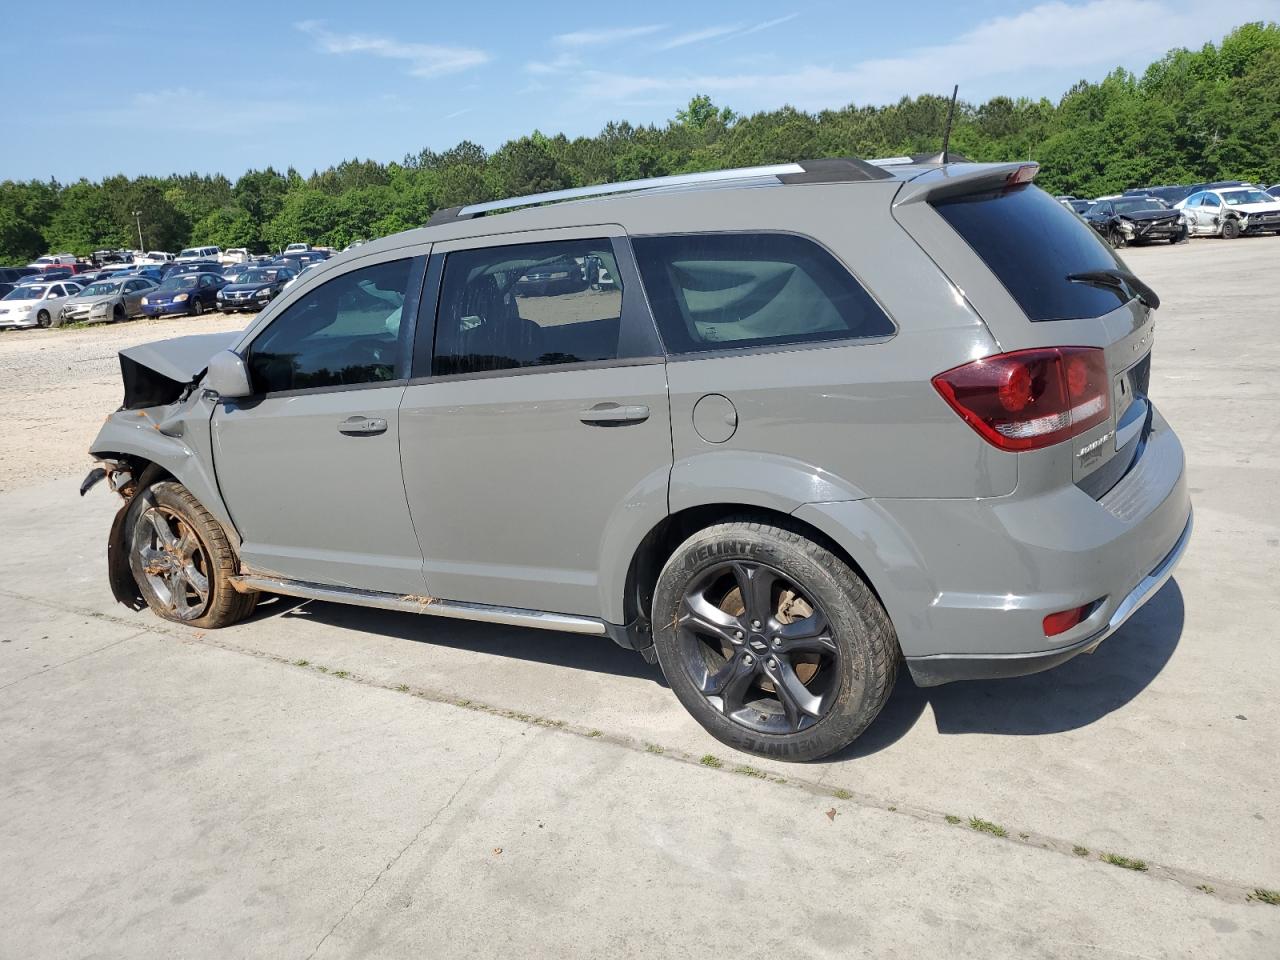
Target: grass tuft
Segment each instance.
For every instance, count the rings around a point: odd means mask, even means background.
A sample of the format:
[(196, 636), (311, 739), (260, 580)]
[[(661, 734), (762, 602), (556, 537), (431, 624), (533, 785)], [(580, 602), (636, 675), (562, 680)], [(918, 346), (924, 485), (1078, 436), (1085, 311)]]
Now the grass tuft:
[(293, 662), (293, 665), (300, 667), (306, 667), (310, 665), (308, 660), (304, 659), (298, 659)]
[(350, 676), (349, 672), (345, 670), (338, 670), (333, 673), (334, 677), (342, 678), (346, 678)]
[(708, 767), (718, 769), (723, 766), (723, 762), (717, 757), (710, 754), (706, 754), (700, 758), (700, 764)]
[(854, 797), (851, 792), (843, 788), (839, 788), (834, 791), (833, 795), (836, 799), (843, 800), (850, 800)]
[(1200, 884), (1195, 888), (1207, 894), (1211, 894), (1215, 893), (1215, 889), (1212, 885), (1206, 884)]
[(1089, 857), (1091, 852), (1088, 848), (1080, 845), (1074, 845), (1072, 849), (1073, 853), (1079, 857)]
[(1126, 869), (1145, 873), (1148, 869), (1148, 864), (1143, 860), (1110, 853), (1107, 853), (1102, 856), (1102, 860), (1107, 863)]
[(945, 819), (948, 824), (955, 825), (960, 824), (962, 821), (960, 817), (950, 814), (945, 815)]
[(659, 744), (651, 743), (645, 743), (645, 751), (654, 754), (662, 754), (665, 752), (665, 748)]
[(1256, 888), (1248, 896), (1249, 900), (1261, 902), (1271, 905), (1280, 906), (1280, 891), (1264, 888)]
[(404, 693), (409, 693), (410, 687), (406, 684), (401, 683), (395, 688), (397, 692)]
[(588, 732), (587, 736), (591, 738), (597, 738), (602, 736), (602, 732), (598, 729), (593, 729)]
[(977, 817), (970, 817), (969, 822), (969, 827), (978, 832), (982, 832), (994, 836), (1002, 838), (1007, 837), (1007, 832), (1005, 828), (993, 822)]
[(764, 779), (768, 776), (764, 772), (748, 765), (740, 765), (733, 769), (734, 773), (754, 778)]

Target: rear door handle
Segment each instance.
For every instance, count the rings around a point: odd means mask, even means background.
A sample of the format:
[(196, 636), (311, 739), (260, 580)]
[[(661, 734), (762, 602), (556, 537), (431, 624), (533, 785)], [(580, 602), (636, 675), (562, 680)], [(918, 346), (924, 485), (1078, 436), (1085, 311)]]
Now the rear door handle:
[(584, 424), (613, 425), (619, 425), (644, 422), (649, 416), (649, 407), (643, 404), (621, 405), (610, 402), (597, 404), (589, 409), (581, 411), (579, 418)]
[(358, 436), (374, 435), (384, 433), (388, 427), (387, 420), (380, 418), (372, 418), (361, 416), (353, 416), (337, 424), (339, 432), (345, 435)]

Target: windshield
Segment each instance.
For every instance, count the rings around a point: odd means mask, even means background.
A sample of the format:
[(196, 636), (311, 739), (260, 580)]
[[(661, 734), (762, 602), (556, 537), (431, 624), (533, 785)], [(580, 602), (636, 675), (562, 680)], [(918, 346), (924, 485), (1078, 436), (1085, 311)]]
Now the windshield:
[(55, 262), (54, 258), (48, 256), (38, 257), (35, 262), (41, 264), (46, 264)]
[(170, 291), (194, 289), (197, 285), (198, 281), (198, 275), (194, 274), (173, 276), (163, 282), (158, 289), (162, 291)]
[(81, 292), (81, 296), (106, 296), (118, 292), (120, 288), (120, 283), (94, 283)]
[(1274, 202), (1274, 198), (1259, 190), (1253, 189), (1221, 191), (1220, 195), (1226, 204), (1233, 206), (1242, 204), (1265, 203)]
[(202, 251), (197, 248), (187, 248), (182, 250), (179, 254), (180, 257), (197, 257), (202, 255)]
[(18, 286), (3, 298), (5, 300), (35, 300), (42, 299), (47, 287), (42, 285), (28, 285), (24, 286)]
[(245, 272), (240, 278), (239, 282), (247, 284), (256, 283), (267, 283), (274, 282), (279, 277), (279, 271), (274, 269), (253, 269)]
[(1117, 213), (1125, 213), (1138, 212), (1146, 210), (1163, 210), (1168, 208), (1162, 201), (1155, 198), (1145, 197), (1129, 199), (1123, 197), (1112, 202)]

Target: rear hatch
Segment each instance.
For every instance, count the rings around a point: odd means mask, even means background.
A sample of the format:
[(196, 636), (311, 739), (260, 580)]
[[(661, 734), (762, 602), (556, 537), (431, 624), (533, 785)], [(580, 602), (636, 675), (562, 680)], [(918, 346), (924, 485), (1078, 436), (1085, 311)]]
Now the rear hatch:
[[(1043, 434), (1060, 453), (1061, 470), (1067, 469), (1065, 451), (1070, 450), (1070, 479), (1097, 499), (1112, 487), (1138, 458), (1150, 424), (1148, 393), (1154, 324), (1151, 317), (1159, 299), (1077, 215), (1030, 182), (1036, 170), (1035, 164), (1001, 165), (953, 165), (929, 172), (905, 184), (895, 200), (895, 214), (985, 320), (1002, 353), (1026, 358), (1033, 379), (1060, 367), (1064, 397), (1070, 380), (1072, 397), (1064, 405), (1076, 427)], [(1030, 417), (1045, 399), (1033, 395), (1023, 416)], [(973, 425), (960, 399), (946, 398)], [(1005, 366), (1026, 379), (1027, 373), (1011, 361)], [(1008, 385), (1000, 383), (996, 392), (1002, 397)], [(1008, 449), (1039, 449), (1032, 440), (1029, 446)], [(1052, 349), (1060, 348), (1056, 368)]]

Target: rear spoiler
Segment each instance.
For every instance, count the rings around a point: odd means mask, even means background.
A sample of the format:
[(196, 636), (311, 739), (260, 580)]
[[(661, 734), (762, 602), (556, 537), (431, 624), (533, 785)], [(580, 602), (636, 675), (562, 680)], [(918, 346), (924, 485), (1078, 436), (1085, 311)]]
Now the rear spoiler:
[(1031, 182), (1039, 171), (1039, 165), (1034, 162), (1014, 163), (982, 163), (948, 164), (926, 171), (903, 184), (894, 199), (894, 206), (968, 194), (986, 192)]

